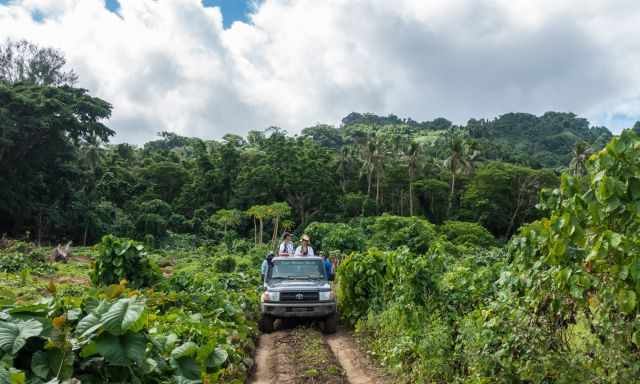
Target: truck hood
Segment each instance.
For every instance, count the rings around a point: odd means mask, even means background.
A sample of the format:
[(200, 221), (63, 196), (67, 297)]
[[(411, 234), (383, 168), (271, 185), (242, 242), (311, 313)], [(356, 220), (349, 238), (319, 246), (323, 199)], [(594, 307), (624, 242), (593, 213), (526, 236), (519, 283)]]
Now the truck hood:
[(325, 291), (330, 290), (330, 284), (325, 280), (282, 280), (280, 281), (273, 281), (269, 282), (266, 286), (268, 290), (273, 291), (297, 291), (301, 290), (316, 291)]

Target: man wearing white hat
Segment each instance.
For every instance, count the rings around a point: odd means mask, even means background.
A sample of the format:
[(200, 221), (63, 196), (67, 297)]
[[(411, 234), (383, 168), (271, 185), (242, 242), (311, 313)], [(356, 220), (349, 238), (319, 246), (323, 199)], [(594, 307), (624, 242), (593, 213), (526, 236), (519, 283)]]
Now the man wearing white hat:
[(301, 245), (299, 245), (296, 249), (294, 256), (315, 256), (313, 248), (309, 245), (310, 241), (310, 237), (307, 234), (303, 234), (302, 238), (301, 239)]

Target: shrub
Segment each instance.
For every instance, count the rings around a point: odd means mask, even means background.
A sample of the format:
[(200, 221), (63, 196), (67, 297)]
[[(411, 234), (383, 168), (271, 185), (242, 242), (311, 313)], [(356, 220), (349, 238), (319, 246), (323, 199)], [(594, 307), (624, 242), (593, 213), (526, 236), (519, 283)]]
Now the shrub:
[(373, 234), (371, 238), (371, 245), (384, 249), (396, 249), (402, 246), (407, 246), (412, 252), (423, 253), (427, 251), (431, 242), (436, 236), (435, 226), (426, 220), (415, 217), (392, 216), (392, 215), (385, 214), (377, 218), (370, 228)]
[(108, 235), (103, 237), (101, 242), (98, 246), (99, 253), (95, 262), (94, 268), (91, 274), (92, 283), (97, 286), (115, 284), (124, 279), (126, 279), (132, 287), (140, 287), (149, 286), (158, 281), (161, 275), (157, 266), (150, 261), (147, 256), (142, 245), (132, 240), (123, 238), (119, 238), (112, 235)]
[(220, 273), (230, 273), (235, 271), (236, 267), (236, 261), (234, 257), (230, 256), (224, 256), (220, 258), (219, 258), (215, 261), (214, 266), (215, 270)]
[(438, 228), (441, 233), (446, 236), (448, 240), (457, 245), (464, 245), (486, 247), (496, 246), (495, 237), (485, 228), (478, 223), (457, 221), (447, 221)]
[(48, 264), (45, 251), (41, 248), (37, 248), (33, 245), (29, 243), (20, 241), (15, 241), (10, 244), (10, 246), (5, 249), (0, 250), (0, 271), (12, 273), (13, 272), (18, 272), (22, 270), (29, 269), (34, 271), (47, 273), (53, 270), (52, 266)]
[(239, 272), (250, 272), (253, 270), (257, 274), (257, 270), (251, 261), (245, 259), (238, 262), (236, 267), (236, 271)]
[(328, 254), (337, 251), (346, 254), (355, 251), (363, 251), (365, 244), (365, 239), (363, 231), (359, 228), (342, 223), (321, 223), (315, 222), (306, 227), (305, 232), (310, 235), (313, 243), (317, 251), (322, 251)]

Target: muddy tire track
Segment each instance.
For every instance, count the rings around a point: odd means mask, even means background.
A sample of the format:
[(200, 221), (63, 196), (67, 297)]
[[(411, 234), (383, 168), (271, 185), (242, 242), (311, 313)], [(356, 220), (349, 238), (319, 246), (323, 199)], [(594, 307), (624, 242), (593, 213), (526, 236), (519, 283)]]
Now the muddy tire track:
[(299, 327), (292, 329), (280, 330), (274, 333), (261, 335), (258, 343), (258, 347), (255, 358), (256, 369), (249, 383), (258, 384), (281, 384), (322, 383), (340, 384), (344, 383), (357, 384), (387, 384), (383, 377), (364, 354), (360, 351), (349, 333), (345, 331), (339, 331), (335, 335), (323, 336), (315, 329), (304, 327)]

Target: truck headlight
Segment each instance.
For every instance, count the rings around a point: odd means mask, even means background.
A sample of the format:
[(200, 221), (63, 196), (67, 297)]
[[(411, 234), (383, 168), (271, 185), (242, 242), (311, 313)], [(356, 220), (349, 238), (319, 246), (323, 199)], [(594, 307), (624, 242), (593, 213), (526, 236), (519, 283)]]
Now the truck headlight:
[(323, 292), (319, 292), (319, 300), (323, 301), (327, 301), (332, 300), (335, 298), (334, 293), (331, 291), (321, 291)]
[(263, 303), (265, 301), (279, 301), (280, 297), (280, 292), (276, 291), (265, 291), (263, 294), (262, 299)]

